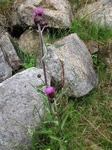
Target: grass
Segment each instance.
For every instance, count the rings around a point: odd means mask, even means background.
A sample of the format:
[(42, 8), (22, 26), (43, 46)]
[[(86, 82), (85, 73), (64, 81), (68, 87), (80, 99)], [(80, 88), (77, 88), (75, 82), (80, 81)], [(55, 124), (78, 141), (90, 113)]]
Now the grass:
[(45, 34), (46, 38), (46, 41), (44, 42), (48, 43), (52, 43), (60, 38), (61, 38), (69, 34), (70, 34), (70, 30), (65, 28), (66, 29), (58, 29), (52, 28), (48, 28), (46, 32), (48, 34)]
[(112, 37), (112, 27), (107, 27), (101, 26), (99, 23), (99, 25), (94, 22), (92, 23), (88, 21), (90, 20), (79, 19), (81, 18), (75, 18), (70, 27), (70, 29), (52, 29), (50, 27), (47, 31), (47, 40), (45, 40), (49, 43), (53, 42), (58, 39), (63, 37), (71, 33), (77, 33), (78, 36), (84, 41), (88, 41), (93, 40), (99, 43), (100, 44), (104, 44), (109, 42), (109, 41)]
[[(100, 80), (101, 80), (97, 88), (95, 89), (86, 96), (82, 98), (79, 98), (76, 103), (76, 106), (75, 106), (78, 113), (82, 114), (82, 118), (85, 122), (85, 124), (87, 127), (85, 132), (85, 136), (91, 139), (91, 142), (93, 142), (100, 147), (105, 150), (110, 150), (112, 147), (112, 142), (111, 135), (112, 123), (111, 125), (112, 119), (112, 109), (110, 105), (111, 101), (112, 101), (111, 86), (110, 79), (112, 79), (112, 77), (104, 76), (105, 73), (102, 72), (102, 73), (100, 71)], [(102, 74), (103, 73), (103, 76)]]
[(101, 44), (103, 43), (107, 43), (112, 37), (112, 28), (110, 27), (104, 27), (100, 25), (96, 25), (95, 21), (94, 23), (92, 23), (87, 20), (78, 19), (76, 18), (73, 22), (70, 28), (70, 30), (73, 34), (74, 32), (77, 33), (79, 37), (83, 40), (88, 41), (90, 40), (94, 40)]
[(69, 0), (70, 4), (72, 5), (73, 11), (77, 12), (78, 9), (79, 11), (79, 9), (84, 7), (88, 4), (90, 4), (96, 1), (94, 0)]

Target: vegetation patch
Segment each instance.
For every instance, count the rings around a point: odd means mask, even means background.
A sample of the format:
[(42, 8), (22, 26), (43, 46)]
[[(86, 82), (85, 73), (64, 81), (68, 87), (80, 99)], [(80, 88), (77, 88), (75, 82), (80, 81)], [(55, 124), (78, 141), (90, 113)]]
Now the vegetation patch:
[(94, 40), (101, 44), (103, 43), (107, 43), (112, 37), (112, 28), (110, 27), (104, 27), (100, 25), (97, 25), (94, 21), (94, 23), (89, 22), (88, 20), (84, 20), (82, 19), (76, 18), (73, 22), (70, 28), (70, 31), (73, 33), (77, 33), (79, 37), (83, 40), (87, 41), (92, 40)]
[(14, 46), (18, 55), (22, 62), (22, 66), (26, 69), (31, 68), (29, 67), (34, 67), (36, 65), (36, 61), (34, 57), (35, 56), (33, 56), (28, 52), (23, 52), (18, 46), (18, 45), (13, 43)]

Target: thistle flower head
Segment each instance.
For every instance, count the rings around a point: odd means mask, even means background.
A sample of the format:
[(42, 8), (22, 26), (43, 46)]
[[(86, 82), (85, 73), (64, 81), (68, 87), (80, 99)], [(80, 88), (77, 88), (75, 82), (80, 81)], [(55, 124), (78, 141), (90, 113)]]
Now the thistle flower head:
[(36, 23), (32, 26), (35, 30), (37, 28), (37, 24), (39, 24), (41, 27), (42, 28), (47, 25), (47, 21), (45, 17), (44, 16), (44, 10), (40, 7), (38, 7), (33, 10), (34, 23)]
[(44, 93), (47, 95), (54, 93), (55, 90), (54, 87), (48, 86), (50, 87), (46, 87), (44, 90)]
[(49, 102), (52, 103), (54, 102), (55, 94), (54, 95), (55, 90), (54, 87), (48, 86), (50, 87), (46, 87), (43, 92), (47, 95), (48, 95), (49, 99)]
[(33, 14), (34, 18), (37, 18), (39, 16), (43, 16), (44, 12), (44, 10), (40, 7), (38, 7), (33, 10)]

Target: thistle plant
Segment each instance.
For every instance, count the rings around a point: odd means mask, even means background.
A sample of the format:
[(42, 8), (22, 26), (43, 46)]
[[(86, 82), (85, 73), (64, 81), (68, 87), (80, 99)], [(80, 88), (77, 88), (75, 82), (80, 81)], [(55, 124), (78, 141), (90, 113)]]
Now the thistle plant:
[(45, 94), (49, 96), (48, 97), (49, 102), (52, 102), (54, 97), (54, 91), (55, 91), (54, 87), (49, 86), (47, 82), (47, 77), (46, 72), (45, 61), (47, 50), (45, 46), (43, 38), (43, 34), (42, 34), (44, 29), (47, 25), (47, 21), (44, 16), (44, 10), (42, 8), (38, 7), (39, 8), (34, 9), (33, 13), (34, 19), (34, 23), (33, 27), (37, 28), (35, 27), (39, 28), (38, 29), (40, 41), (41, 57), (42, 65), (44, 76), (44, 83), (46, 87), (44, 91)]
[[(39, 8), (35, 8), (33, 12), (34, 22), (33, 27), (34, 29), (38, 29), (39, 36), (40, 42), (41, 58), (42, 65), (44, 77), (44, 81), (43, 82), (45, 87), (43, 91), (43, 92), (47, 97), (47, 102), (49, 106), (50, 111), (50, 115), (55, 117), (58, 123), (59, 133), (60, 131), (59, 135), (60, 143), (59, 141), (60, 145), (60, 149), (63, 150), (62, 145), (63, 145), (62, 142), (63, 141), (62, 132), (61, 126), (60, 117), (58, 113), (58, 112), (55, 96), (55, 88), (52, 86), (48, 85), (47, 78), (46, 68), (45, 61), (47, 53), (47, 49), (44, 42), (43, 37), (43, 31), (44, 29), (47, 25), (47, 20), (44, 16), (44, 10), (42, 8), (38, 7)], [(39, 74), (38, 73), (37, 77), (41, 79), (41, 75)], [(51, 128), (52, 126), (52, 120), (51, 122)], [(54, 132), (55, 134), (55, 131)]]

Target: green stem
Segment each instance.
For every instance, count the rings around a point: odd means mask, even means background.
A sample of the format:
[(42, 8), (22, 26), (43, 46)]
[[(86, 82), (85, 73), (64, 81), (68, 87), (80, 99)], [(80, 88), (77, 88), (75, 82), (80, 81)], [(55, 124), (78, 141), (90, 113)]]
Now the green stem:
[[(44, 56), (43, 43), (44, 43), (41, 29), (39, 23), (38, 25), (39, 36), (40, 40), (41, 52), (42, 58)], [(45, 85), (48, 86), (47, 81), (46, 71), (45, 64), (44, 60), (42, 60), (42, 64), (43, 70), (44, 75)]]
[[(43, 37), (40, 25), (39, 24), (38, 22), (38, 28), (40, 41), (41, 53), (42, 57), (41, 55), (42, 58), (44, 57), (44, 45), (43, 47), (44, 44)], [(44, 76), (45, 85), (48, 86), (47, 80), (46, 69), (44, 60), (43, 58), (42, 60), (42, 65)], [(52, 109), (51, 104), (49, 100), (49, 96), (48, 95), (48, 100), (50, 111), (51, 115), (52, 113)]]

